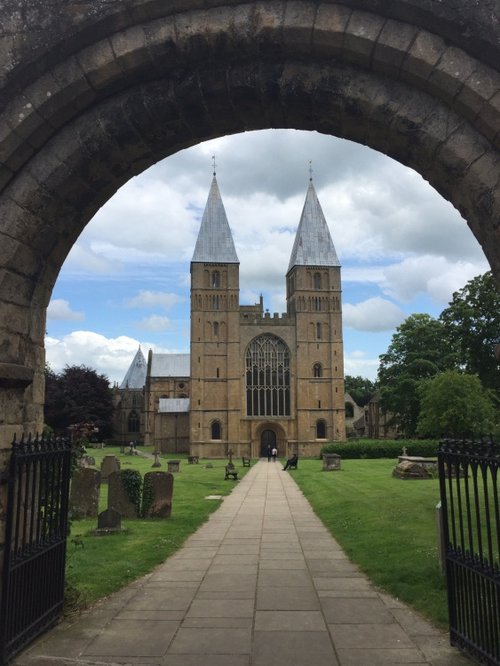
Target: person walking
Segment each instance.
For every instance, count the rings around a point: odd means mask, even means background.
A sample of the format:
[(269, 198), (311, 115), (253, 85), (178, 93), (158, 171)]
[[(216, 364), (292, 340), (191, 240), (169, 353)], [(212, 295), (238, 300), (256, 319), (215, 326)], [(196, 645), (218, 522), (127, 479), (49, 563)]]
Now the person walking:
[(273, 462), (275, 462), (277, 457), (277, 452), (278, 454), (276, 447), (273, 447), (272, 452), (272, 456)]

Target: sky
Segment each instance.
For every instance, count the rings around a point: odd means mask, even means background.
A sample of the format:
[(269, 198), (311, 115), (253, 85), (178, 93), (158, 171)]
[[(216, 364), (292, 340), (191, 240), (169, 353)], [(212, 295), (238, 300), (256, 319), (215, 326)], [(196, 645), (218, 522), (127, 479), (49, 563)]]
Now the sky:
[(263, 293), (265, 310), (285, 313), (285, 276), (312, 169), (312, 178), (342, 266), (342, 287), (345, 373), (376, 380), (379, 356), (386, 352), (396, 328), (411, 314), (422, 312), (438, 317), (454, 293), (474, 277), (490, 269), (481, 248), (459, 213), (414, 171), (377, 152), (352, 142), (312, 132), (289, 130), (265, 130), (214, 139), (175, 154), (128, 181), (93, 217), (68, 255), (56, 283), (48, 309), (46, 344), (47, 363), (58, 373), (67, 365), (86, 365), (107, 376), (112, 383), (121, 382), (140, 343), (145, 356), (150, 348), (159, 352), (189, 352), (189, 309), (190, 263), (211, 181), (215, 154), (217, 179), (240, 262), (240, 304), (254, 304)]

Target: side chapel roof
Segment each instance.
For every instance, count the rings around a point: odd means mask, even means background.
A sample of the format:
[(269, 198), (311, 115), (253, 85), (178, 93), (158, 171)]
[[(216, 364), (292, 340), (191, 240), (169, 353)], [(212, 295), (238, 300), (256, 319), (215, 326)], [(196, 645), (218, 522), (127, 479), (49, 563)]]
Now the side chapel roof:
[(119, 388), (122, 389), (142, 389), (145, 385), (147, 369), (147, 365), (146, 360), (142, 352), (141, 348), (140, 346)]
[(206, 206), (203, 215), (200, 228), (193, 255), (192, 262), (199, 263), (239, 263), (229, 225), (215, 175), (214, 174)]
[(340, 265), (329, 229), (320, 204), (312, 181), (310, 181), (294, 243), (288, 268), (289, 271), (295, 266), (321, 266), (336, 267)]

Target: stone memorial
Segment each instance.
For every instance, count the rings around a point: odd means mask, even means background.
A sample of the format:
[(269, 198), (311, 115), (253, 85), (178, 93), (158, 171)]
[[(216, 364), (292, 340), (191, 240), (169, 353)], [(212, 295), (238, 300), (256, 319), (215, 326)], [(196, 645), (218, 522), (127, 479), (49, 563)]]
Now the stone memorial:
[(337, 454), (333, 453), (324, 453), (323, 456), (323, 471), (327, 471), (340, 470), (341, 468), (341, 456)]
[(123, 477), (123, 472), (113, 472), (108, 479), (108, 508), (113, 508), (120, 512), (121, 516), (127, 518), (138, 518), (138, 508), (130, 498)]
[(96, 530), (94, 530), (94, 534), (100, 536), (119, 532), (123, 531), (121, 524), (121, 513), (113, 508), (109, 508), (98, 514), (98, 525)]
[(174, 474), (167, 472), (149, 472), (144, 475), (143, 498), (143, 515), (147, 518), (169, 518), (171, 514), (174, 479)]
[(69, 502), (69, 510), (70, 514), (73, 519), (88, 518), (95, 518), (98, 514), (98, 509), (101, 473), (97, 470), (88, 468), (80, 468), (75, 471), (72, 478)]
[(173, 473), (180, 472), (180, 460), (169, 460), (168, 462), (167, 460), (168, 468), (168, 472)]
[(432, 465), (427, 461), (420, 461), (417, 459), (412, 459), (409, 457), (403, 460), (401, 456), (399, 461), (393, 471), (393, 476), (397, 478), (406, 479), (429, 479), (436, 478), (437, 472), (437, 462), (435, 461)]
[(120, 462), (116, 456), (112, 455), (106, 455), (103, 460), (101, 464), (101, 479), (103, 482), (107, 481), (110, 475), (120, 470), (121, 466)]

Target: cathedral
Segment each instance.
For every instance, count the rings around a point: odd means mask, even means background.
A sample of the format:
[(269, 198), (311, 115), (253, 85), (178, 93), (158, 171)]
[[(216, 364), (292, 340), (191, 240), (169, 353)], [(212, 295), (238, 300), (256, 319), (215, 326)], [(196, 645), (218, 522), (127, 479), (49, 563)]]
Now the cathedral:
[(263, 299), (251, 306), (239, 303), (239, 261), (216, 178), (214, 174), (191, 263), (190, 354), (160, 354), (149, 351), (147, 360), (139, 348), (120, 387), (115, 390), (116, 416), (116, 439), (124, 443), (132, 441), (153, 445), (159, 450), (171, 453), (185, 453), (206, 458), (225, 457), (230, 449), (238, 456), (260, 457), (275, 445), (281, 458), (296, 453), (307, 456), (317, 455), (326, 442), (345, 440), (345, 414), (340, 263), (313, 184), (310, 180), (286, 275), (286, 314), (264, 312)]

